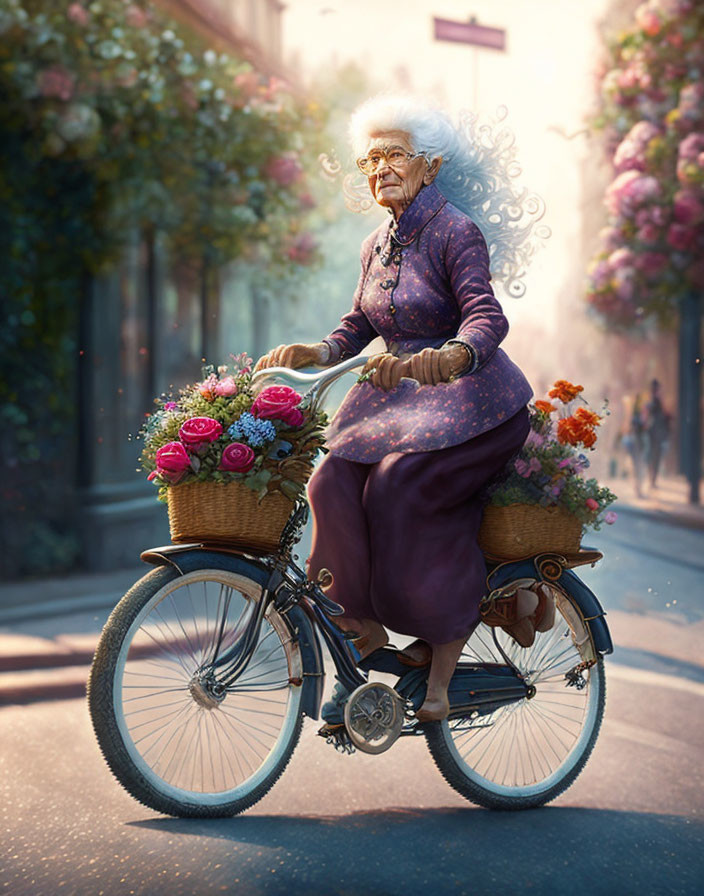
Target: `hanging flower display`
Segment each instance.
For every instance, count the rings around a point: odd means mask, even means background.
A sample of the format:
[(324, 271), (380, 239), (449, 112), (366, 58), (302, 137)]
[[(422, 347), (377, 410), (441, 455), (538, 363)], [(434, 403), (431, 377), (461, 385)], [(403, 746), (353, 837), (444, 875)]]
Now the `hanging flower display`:
[(688, 291), (704, 287), (704, 130), (704, 6), (691, 0), (650, 0), (637, 8), (634, 25), (620, 35), (609, 48), (610, 66), (601, 84), (601, 113), (596, 123), (605, 133), (607, 149), (614, 166), (614, 179), (604, 196), (610, 222), (601, 235), (601, 245), (588, 270), (587, 299), (594, 311), (614, 326), (630, 326), (652, 315), (665, 322)]

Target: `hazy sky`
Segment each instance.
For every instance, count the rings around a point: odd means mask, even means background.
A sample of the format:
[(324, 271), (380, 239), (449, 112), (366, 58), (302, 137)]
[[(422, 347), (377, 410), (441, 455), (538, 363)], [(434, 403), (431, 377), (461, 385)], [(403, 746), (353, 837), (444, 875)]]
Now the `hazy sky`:
[[(287, 0), (283, 20), (285, 54), (290, 60), (294, 55), (307, 71), (324, 71), (326, 65), (355, 60), (381, 81), (390, 81), (401, 66), (406, 68), (415, 88), (428, 89), (452, 113), (476, 106), (476, 110), (490, 114), (502, 103), (510, 110), (507, 122), (516, 135), (524, 184), (542, 195), (548, 208), (545, 220), (554, 234), (537, 257), (526, 280), (528, 291), (524, 299), (503, 301), (510, 320), (538, 319), (550, 329), (556, 302), (575, 273), (575, 249), (582, 241), (580, 207), (583, 201), (580, 170), (600, 150), (582, 136), (565, 139), (584, 128), (584, 115), (594, 97), (594, 71), (598, 55), (598, 35), (594, 24), (609, 4), (604, 0), (472, 0), (471, 4), (445, 0)], [(432, 40), (432, 16), (465, 21), (473, 14), (480, 24), (507, 29), (507, 52), (503, 52)]]

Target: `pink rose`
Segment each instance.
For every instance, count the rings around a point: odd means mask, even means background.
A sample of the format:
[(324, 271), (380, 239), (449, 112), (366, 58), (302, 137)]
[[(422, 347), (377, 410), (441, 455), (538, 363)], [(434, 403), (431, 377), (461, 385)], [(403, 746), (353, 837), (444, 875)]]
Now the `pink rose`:
[(302, 425), (305, 419), (303, 412), (298, 408), (293, 408), (281, 413), (278, 418), (282, 420), (286, 425), (292, 428), (298, 427)]
[(159, 476), (173, 484), (179, 482), (190, 468), (191, 464), (189, 455), (183, 445), (179, 442), (170, 442), (156, 451), (156, 471)]
[(256, 398), (250, 411), (254, 416), (266, 419), (285, 419), (285, 415), (297, 407), (301, 400), (301, 396), (293, 388), (286, 386), (271, 386), (263, 389)]
[(617, 519), (617, 513), (613, 511), (608, 511), (604, 516), (604, 522), (609, 525), (613, 524)]
[(586, 499), (585, 504), (590, 510), (595, 511), (599, 509), (599, 504), (595, 499), (590, 497)]
[(181, 427), (179, 431), (179, 436), (184, 445), (192, 451), (196, 452), (219, 438), (222, 433), (223, 429), (222, 425), (215, 419), (208, 417), (195, 417), (186, 421)]
[(660, 232), (659, 228), (652, 223), (648, 223), (642, 227), (637, 231), (637, 238), (641, 241), (647, 243), (654, 243), (658, 240)]
[(84, 26), (88, 24), (89, 20), (89, 15), (86, 9), (80, 3), (73, 3), (68, 6), (67, 15), (68, 19), (80, 25)]
[(214, 391), (217, 396), (226, 397), (230, 397), (236, 395), (238, 391), (238, 388), (235, 380), (233, 376), (225, 376), (216, 383)]
[(223, 450), (221, 459), (219, 469), (232, 472), (246, 472), (253, 466), (255, 458), (254, 452), (250, 446), (238, 442), (234, 442), (227, 445)]

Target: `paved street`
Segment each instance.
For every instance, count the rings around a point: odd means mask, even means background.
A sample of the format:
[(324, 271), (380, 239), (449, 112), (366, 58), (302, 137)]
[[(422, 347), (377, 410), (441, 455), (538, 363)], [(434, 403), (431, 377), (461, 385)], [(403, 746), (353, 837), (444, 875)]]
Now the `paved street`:
[[(80, 699), (0, 708), (0, 813), (3, 833), (0, 857), (0, 893), (34, 896), (59, 893), (94, 894), (308, 893), (381, 895), (427, 893), (694, 894), (702, 889), (704, 832), (701, 759), (704, 740), (704, 675), (700, 647), (704, 630), (701, 584), (703, 534), (623, 514), (617, 526), (592, 536), (588, 542), (609, 548), (604, 564), (583, 574), (606, 604), (618, 650), (607, 666), (607, 707), (604, 728), (591, 759), (579, 780), (550, 807), (532, 812), (503, 814), (474, 808), (448, 787), (437, 771), (422, 740), (402, 740), (383, 756), (341, 756), (315, 735), (316, 724), (308, 720), (290, 766), (268, 796), (240, 818), (207, 822), (163, 818), (133, 801), (112, 779), (95, 744), (84, 702)], [(82, 623), (90, 629), (95, 612)]]

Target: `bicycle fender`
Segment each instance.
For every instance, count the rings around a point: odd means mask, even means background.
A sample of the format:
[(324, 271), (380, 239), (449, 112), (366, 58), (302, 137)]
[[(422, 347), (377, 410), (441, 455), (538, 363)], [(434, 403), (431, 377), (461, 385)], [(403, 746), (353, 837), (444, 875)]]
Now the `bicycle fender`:
[[(187, 545), (171, 545), (144, 551), (140, 558), (153, 565), (172, 566), (182, 575), (202, 568), (213, 568), (235, 573), (246, 574), (263, 586), (267, 583), (270, 573), (269, 569), (255, 557), (245, 556), (227, 551), (220, 551)], [(292, 637), (298, 640), (303, 665), (302, 698), (302, 711), (311, 718), (318, 719), (324, 684), (324, 669), (321, 647), (313, 625), (301, 606), (295, 605), (281, 614), (288, 625)]]
[(488, 573), (487, 582), (490, 589), (501, 587), (518, 578), (535, 578), (557, 586), (570, 598), (579, 611), (589, 630), (595, 650), (602, 654), (613, 654), (613, 644), (608, 625), (605, 619), (606, 614), (597, 597), (571, 569), (563, 569), (557, 579), (545, 579), (540, 573), (534, 557), (518, 561), (504, 563)]
[(319, 713), (322, 700), (325, 676), (322, 652), (318, 636), (312, 623), (302, 606), (295, 605), (283, 614), (291, 627), (292, 634), (298, 641), (303, 664), (303, 679), (302, 710), (309, 717), (315, 720), (319, 719)]

